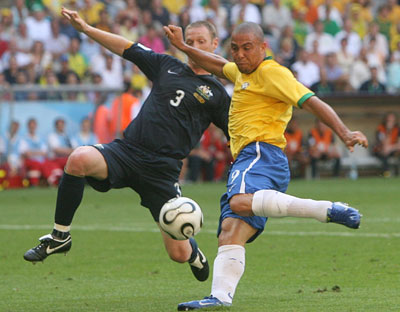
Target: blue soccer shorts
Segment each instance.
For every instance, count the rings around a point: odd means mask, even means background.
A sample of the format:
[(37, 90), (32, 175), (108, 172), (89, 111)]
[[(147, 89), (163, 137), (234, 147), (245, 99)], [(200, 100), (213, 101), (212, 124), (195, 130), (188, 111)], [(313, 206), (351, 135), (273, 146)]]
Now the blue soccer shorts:
[(271, 190), (276, 190), (280, 192), (286, 192), (290, 178), (290, 173), (287, 158), (281, 149), (276, 146), (262, 142), (253, 142), (245, 147), (239, 154), (230, 169), (227, 185), (227, 192), (223, 194), (220, 201), (221, 213), (219, 222), (218, 235), (220, 234), (222, 221), (228, 217), (241, 219), (257, 230), (257, 233), (248, 240), (248, 243), (252, 242), (255, 238), (263, 232), (267, 219), (268, 218), (256, 216), (248, 217), (243, 217), (236, 214), (231, 210), (229, 203), (230, 198), (234, 195), (248, 193), (253, 194), (257, 191), (266, 189)]

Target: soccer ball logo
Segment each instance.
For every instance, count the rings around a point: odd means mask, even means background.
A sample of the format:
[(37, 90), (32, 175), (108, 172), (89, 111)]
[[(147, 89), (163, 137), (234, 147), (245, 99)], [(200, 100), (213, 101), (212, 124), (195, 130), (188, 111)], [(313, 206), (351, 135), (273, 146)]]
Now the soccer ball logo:
[(163, 231), (170, 235), (173, 239), (180, 240), (185, 240), (197, 234), (201, 229), (203, 222), (203, 215), (200, 206), (196, 202), (189, 198), (185, 197), (178, 197), (170, 200), (164, 204), (160, 212), (159, 222)]

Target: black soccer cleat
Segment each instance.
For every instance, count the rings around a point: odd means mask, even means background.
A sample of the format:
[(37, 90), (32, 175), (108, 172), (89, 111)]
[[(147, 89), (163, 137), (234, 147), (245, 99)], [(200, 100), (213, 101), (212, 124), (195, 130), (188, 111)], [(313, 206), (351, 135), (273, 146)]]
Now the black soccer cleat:
[(37, 246), (28, 250), (24, 255), (24, 259), (31, 262), (35, 262), (42, 261), (50, 255), (57, 253), (67, 253), (71, 248), (72, 243), (71, 236), (72, 235), (68, 235), (65, 239), (58, 239), (54, 238), (50, 233), (46, 235), (39, 238), (40, 244)]
[(192, 238), (189, 239), (191, 245), (193, 249), (192, 256), (189, 260), (190, 267), (194, 276), (195, 276), (197, 280), (202, 281), (204, 281), (208, 279), (209, 275), (209, 265), (207, 259), (200, 249), (198, 247), (196, 241)]

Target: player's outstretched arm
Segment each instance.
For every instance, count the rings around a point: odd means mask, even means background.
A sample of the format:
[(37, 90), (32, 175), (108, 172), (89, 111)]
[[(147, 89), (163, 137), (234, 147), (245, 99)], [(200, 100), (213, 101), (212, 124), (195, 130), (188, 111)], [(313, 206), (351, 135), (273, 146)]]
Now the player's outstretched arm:
[(177, 26), (172, 25), (168, 25), (163, 27), (164, 30), (171, 44), (186, 54), (198, 65), (207, 71), (216, 75), (222, 78), (226, 78), (223, 72), (223, 67), (228, 61), (222, 57), (212, 53), (200, 50), (189, 45), (184, 42), (182, 28)]
[(312, 113), (332, 129), (339, 137), (344, 143), (351, 152), (353, 151), (355, 145), (358, 144), (364, 147), (368, 147), (368, 141), (366, 137), (362, 132), (358, 131), (350, 131), (333, 109), (326, 103), (321, 100), (315, 96), (313, 96), (303, 103), (303, 109), (304, 109)]
[(61, 13), (66, 19), (68, 19), (72, 26), (79, 31), (84, 33), (91, 38), (112, 52), (122, 56), (124, 51), (132, 42), (118, 35), (114, 34), (98, 29), (87, 24), (79, 15), (76, 11), (65, 9), (67, 8), (62, 8)]

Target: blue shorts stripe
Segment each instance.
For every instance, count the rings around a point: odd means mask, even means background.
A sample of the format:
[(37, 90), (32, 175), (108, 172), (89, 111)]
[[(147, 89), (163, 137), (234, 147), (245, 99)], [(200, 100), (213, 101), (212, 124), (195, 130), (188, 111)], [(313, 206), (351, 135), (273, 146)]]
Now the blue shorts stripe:
[(246, 188), (245, 177), (247, 172), (252, 169), (252, 168), (257, 162), (260, 159), (261, 155), (259, 143), (260, 142), (256, 142), (256, 156), (255, 158), (245, 170), (242, 175), (242, 180), (239, 193), (244, 193), (246, 192)]

